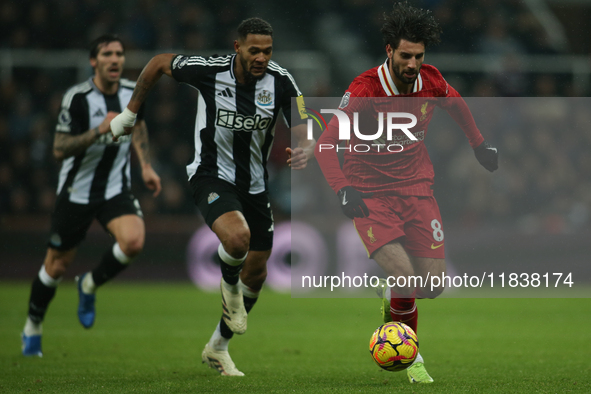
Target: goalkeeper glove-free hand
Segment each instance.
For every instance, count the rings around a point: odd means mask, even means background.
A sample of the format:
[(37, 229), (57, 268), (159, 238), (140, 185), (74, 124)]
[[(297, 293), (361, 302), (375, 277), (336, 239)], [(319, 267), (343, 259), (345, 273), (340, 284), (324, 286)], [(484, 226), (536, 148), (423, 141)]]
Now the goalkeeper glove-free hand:
[(486, 169), (491, 172), (492, 172), (498, 169), (498, 153), (497, 148), (495, 148), (486, 141), (483, 141), (478, 147), (474, 149), (475, 156), (481, 165)]
[(356, 217), (360, 218), (369, 216), (369, 210), (363, 199), (371, 197), (374, 193), (365, 193), (357, 190), (350, 186), (345, 186), (337, 192), (343, 212), (348, 218), (353, 219)]

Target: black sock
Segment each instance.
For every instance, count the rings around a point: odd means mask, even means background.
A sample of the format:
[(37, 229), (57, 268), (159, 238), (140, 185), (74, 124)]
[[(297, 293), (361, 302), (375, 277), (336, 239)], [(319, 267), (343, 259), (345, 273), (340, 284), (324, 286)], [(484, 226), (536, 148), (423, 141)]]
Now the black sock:
[[(225, 339), (230, 339), (232, 338), (234, 334), (224, 321), (222, 316), (220, 323), (220, 330), (222, 337), (227, 338)], [(256, 302), (257, 302), (258, 298), (254, 298), (243, 296), (243, 299), (246, 312), (249, 313), (252, 308)]]
[(231, 285), (236, 285), (238, 282), (240, 272), (244, 266), (244, 262), (236, 266), (233, 266), (226, 263), (221, 259), (218, 253), (216, 252), (215, 257), (221, 268), (222, 276), (225, 282)]
[(29, 318), (36, 324), (41, 323), (44, 319), (45, 314), (49, 305), (55, 294), (57, 289), (56, 287), (49, 287), (42, 283), (38, 276), (37, 276), (33, 282), (31, 288), (28, 313)]
[(245, 296), (243, 296), (243, 300), (246, 312), (249, 313), (252, 308), (257, 301), (258, 300), (258, 296), (257, 298), (253, 298)]
[(234, 334), (231, 330), (227, 325), (222, 317), (220, 320), (220, 332), (223, 338), (230, 339), (232, 338)]
[(103, 256), (99, 266), (95, 268), (92, 272), (93, 281), (97, 287), (102, 285), (119, 274), (122, 271), (127, 268), (128, 264), (123, 264), (118, 261), (113, 254), (112, 248), (109, 249)]

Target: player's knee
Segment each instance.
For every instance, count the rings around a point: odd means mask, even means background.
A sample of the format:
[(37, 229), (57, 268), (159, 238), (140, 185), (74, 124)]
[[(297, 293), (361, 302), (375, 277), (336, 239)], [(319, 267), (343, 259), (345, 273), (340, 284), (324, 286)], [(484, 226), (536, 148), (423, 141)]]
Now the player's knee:
[(258, 289), (262, 288), (267, 276), (267, 272), (266, 265), (262, 267), (253, 269), (243, 270), (243, 275), (242, 280), (244, 283), (248, 283), (248, 286), (254, 289)]
[(243, 229), (236, 231), (225, 241), (223, 245), (225, 250), (234, 258), (241, 258), (245, 256), (249, 249), (250, 239), (250, 231), (247, 229)]
[(389, 285), (397, 288), (396, 292), (400, 294), (406, 295), (410, 295), (414, 291), (416, 284), (413, 283), (411, 279), (415, 276), (414, 270), (410, 267), (396, 267), (395, 269), (389, 272), (387, 279)]
[(266, 280), (267, 274), (267, 268), (265, 264), (264, 266), (263, 266), (252, 271), (252, 274), (253, 280), (259, 281), (262, 283)]
[(44, 260), (43, 264), (45, 268), (45, 272), (54, 279), (57, 279), (63, 276), (69, 266), (72, 262), (75, 255), (69, 252), (70, 251), (63, 252), (52, 249), (48, 249)]
[(444, 286), (432, 286), (434, 287), (419, 288), (417, 292), (417, 296), (420, 298), (426, 298), (433, 299), (437, 297), (442, 294), (445, 288)]
[(445, 289), (445, 287), (443, 286), (438, 287), (434, 288), (433, 297), (431, 298), (435, 298), (442, 294)]
[(58, 279), (64, 275), (70, 263), (68, 259), (64, 258), (57, 257), (49, 260), (46, 260), (44, 264), (46, 273), (54, 279)]
[(142, 252), (144, 245), (144, 238), (140, 236), (135, 236), (137, 237), (133, 237), (120, 241), (119, 244), (121, 250), (127, 257), (132, 258), (138, 255)]

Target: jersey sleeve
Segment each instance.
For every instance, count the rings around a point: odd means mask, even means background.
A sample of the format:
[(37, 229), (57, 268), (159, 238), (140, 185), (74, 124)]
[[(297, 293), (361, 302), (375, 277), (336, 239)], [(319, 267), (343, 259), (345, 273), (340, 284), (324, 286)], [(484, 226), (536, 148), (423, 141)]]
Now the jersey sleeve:
[[(283, 94), (281, 104), (282, 112), (286, 123), (290, 128), (304, 123), (307, 117), (305, 109), (305, 105), (304, 98), (293, 77), (287, 70), (284, 70), (284, 75), (282, 79), (282, 88)], [(291, 100), (294, 96), (296, 98), (298, 110), (297, 112), (299, 116), (295, 119), (292, 119), (291, 106)]]
[(192, 86), (197, 87), (204, 76), (210, 72), (211, 72), (211, 67), (206, 65), (207, 59), (200, 56), (188, 56), (180, 54), (173, 57), (171, 64), (171, 73), (173, 78), (179, 82), (188, 84)]
[(315, 147), (315, 157), (327, 182), (334, 191), (336, 193), (342, 188), (350, 185), (342, 171), (336, 151), (335, 147), (341, 142), (338, 138), (339, 129), (336, 117), (334, 117), (329, 123), (327, 128), (322, 134), (318, 140)]
[(447, 111), (454, 120), (462, 129), (469, 141), (471, 147), (474, 149), (480, 145), (485, 140), (477, 127), (471, 112), (465, 101), (455, 89), (444, 80), (445, 86), (445, 97), (441, 100), (442, 104), (441, 107)]
[[(339, 131), (339, 126), (337, 117), (333, 116), (329, 123), (327, 128), (319, 138), (315, 148), (315, 156), (324, 176), (332, 189), (337, 193), (342, 188), (350, 185), (341, 168), (335, 147), (339, 145), (342, 141), (338, 139)], [(359, 81), (354, 81), (349, 87), (345, 93), (339, 105), (339, 110), (344, 111), (351, 118), (353, 112), (362, 112), (369, 100), (365, 99), (371, 95), (365, 84)]]
[(84, 126), (88, 124), (88, 116), (87, 105), (82, 94), (77, 94), (70, 96), (67, 92), (62, 100), (62, 104), (55, 131), (62, 133), (67, 133), (73, 135), (78, 135), (86, 131)]
[(352, 119), (354, 112), (361, 113), (367, 108), (369, 102), (368, 98), (373, 96), (372, 95), (365, 82), (355, 79), (350, 85), (343, 96), (339, 105), (338, 109), (344, 112)]

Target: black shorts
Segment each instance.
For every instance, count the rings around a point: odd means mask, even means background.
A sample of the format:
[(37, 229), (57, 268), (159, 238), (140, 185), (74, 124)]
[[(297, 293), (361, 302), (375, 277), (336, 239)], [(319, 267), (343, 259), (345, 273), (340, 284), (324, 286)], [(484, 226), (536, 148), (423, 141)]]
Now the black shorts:
[(244, 216), (251, 232), (249, 249), (255, 251), (262, 251), (271, 250), (273, 243), (274, 225), (273, 216), (267, 191), (254, 195), (239, 189), (234, 185), (221, 179), (207, 176), (192, 176), (190, 183), (195, 203), (202, 214), (207, 224), (211, 228), (216, 219), (225, 213), (233, 211), (240, 211)]
[(48, 242), (48, 247), (62, 251), (66, 251), (74, 248), (84, 239), (89, 228), (94, 218), (98, 220), (106, 231), (108, 231), (106, 226), (112, 219), (129, 214), (133, 214), (143, 218), (143, 214), (138, 201), (131, 193), (127, 192), (118, 195), (106, 201), (96, 203), (84, 204), (71, 203), (67, 198), (67, 193), (63, 196), (58, 197), (54, 210), (51, 217), (51, 227), (50, 238)]

